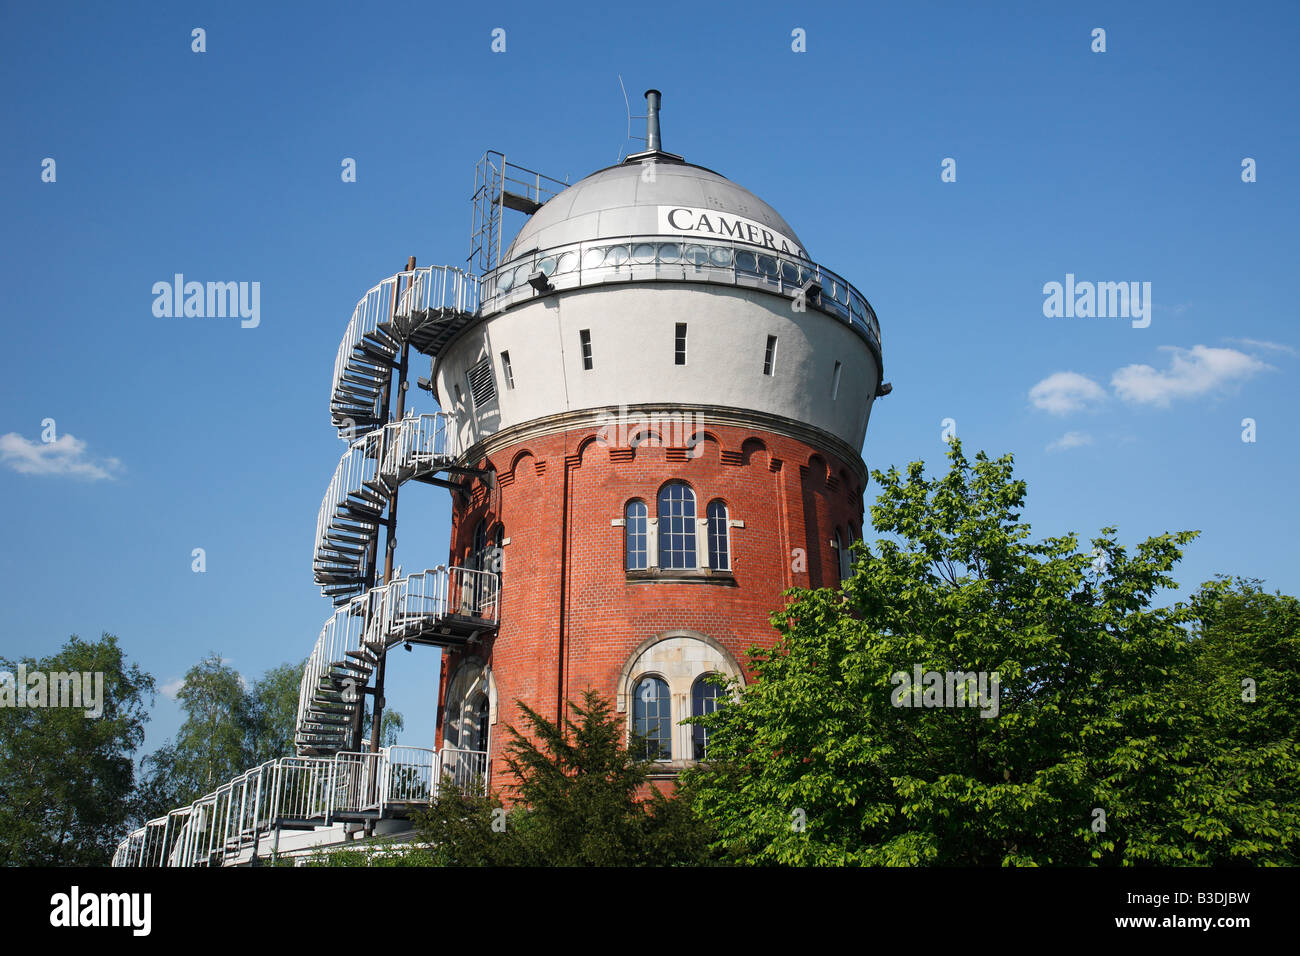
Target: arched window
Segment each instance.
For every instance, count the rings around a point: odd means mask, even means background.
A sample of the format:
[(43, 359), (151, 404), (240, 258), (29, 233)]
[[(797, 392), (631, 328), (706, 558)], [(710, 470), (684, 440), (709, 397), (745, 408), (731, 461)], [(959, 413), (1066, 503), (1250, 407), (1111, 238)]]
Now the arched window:
[[(692, 716), (701, 716), (712, 713), (716, 710), (722, 692), (721, 688), (707, 680), (712, 674), (703, 674), (696, 678), (692, 687)], [(706, 758), (708, 737), (706, 728), (697, 724), (692, 726), (693, 748), (693, 759), (702, 760)]]
[(645, 570), (648, 565), (647, 524), (648, 510), (644, 501), (634, 500), (628, 503), (625, 510), (625, 558), (627, 570)]
[(850, 576), (850, 553), (841, 536), (838, 529), (835, 534), (834, 544), (836, 556), (838, 578), (841, 582)]
[(634, 694), (633, 713), (633, 731), (638, 740), (640, 756), (656, 760), (671, 760), (671, 704), (667, 683), (658, 677), (646, 676), (637, 683)]
[(477, 704), (475, 719), (475, 739), (472, 746), (468, 749), (479, 751), (486, 751), (488, 747), (490, 723), (490, 704), (487, 695), (480, 695)]
[(710, 568), (714, 570), (730, 570), (728, 513), (725, 503), (716, 499), (708, 505), (707, 514), (709, 553)]
[(470, 568), (478, 573), (473, 575), (473, 585), (472, 589), (475, 613), (480, 612), (495, 600), (497, 588), (497, 578), (495, 574), (501, 570), (500, 559), (504, 538), (502, 525), (498, 524), (489, 537), (487, 520), (483, 519), (475, 528), (469, 564)]
[(696, 526), (696, 503), (693, 489), (682, 483), (670, 483), (659, 492), (658, 507), (658, 545), (659, 567), (671, 569), (692, 569), (697, 567), (695, 530)]
[(474, 530), (470, 559), (471, 566), (476, 570), (480, 569), (481, 564), (487, 544), (487, 523), (485, 519), (479, 521)]

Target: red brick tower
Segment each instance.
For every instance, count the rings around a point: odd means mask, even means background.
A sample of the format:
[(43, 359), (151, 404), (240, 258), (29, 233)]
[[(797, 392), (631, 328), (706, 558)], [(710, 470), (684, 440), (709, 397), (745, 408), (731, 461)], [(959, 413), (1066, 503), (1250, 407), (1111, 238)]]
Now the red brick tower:
[(708, 741), (681, 719), (712, 708), (716, 690), (701, 678), (716, 672), (748, 681), (746, 650), (776, 640), (768, 619), (786, 587), (832, 585), (844, 574), (848, 545), (861, 536), (866, 469), (860, 455), (873, 399), (884, 392), (877, 318), (862, 294), (811, 258), (788, 223), (765, 202), (716, 173), (661, 150), (658, 134), (658, 94), (651, 90), (648, 148), (559, 192), (537, 208), (482, 282), (478, 316), (437, 352), (431, 378), (441, 406), (454, 415), (464, 466), (477, 471), (454, 496), (450, 565), (500, 571), (499, 626), (447, 651), (440, 691), (439, 745), (489, 753), (493, 780), (501, 784), (504, 726), (524, 727), (516, 700), (555, 720), (589, 686), (610, 697), (660, 761), (665, 779), (704, 753)]

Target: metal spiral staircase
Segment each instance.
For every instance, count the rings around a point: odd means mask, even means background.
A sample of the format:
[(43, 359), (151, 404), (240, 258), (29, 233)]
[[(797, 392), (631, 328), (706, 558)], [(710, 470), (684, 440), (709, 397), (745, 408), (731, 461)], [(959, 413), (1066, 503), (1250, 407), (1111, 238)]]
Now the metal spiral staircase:
[[(416, 414), (405, 409), (409, 348), (434, 357), (445, 343), (478, 315), (480, 279), (455, 267), (415, 267), (412, 259), (407, 269), (378, 283), (359, 300), (343, 337), (334, 366), (330, 403), (331, 423), (348, 445), (326, 490), (318, 515), (313, 562), (314, 579), (337, 608), (320, 632), (302, 676), (295, 739), (297, 755), (266, 762), (192, 803), (148, 822), (121, 841), (112, 866), (210, 866), (255, 862), (265, 850), (277, 851), (283, 830), (316, 831), (341, 824), (364, 824), (407, 815), (412, 807), (430, 802), (448, 779), (461, 787), (486, 788), (488, 755), (481, 751), (378, 746), (384, 670), (388, 650), (400, 644), (460, 645), (496, 631), (500, 608), (499, 577), (493, 570), (441, 566), (402, 577), (393, 567), (399, 488), (410, 480), (460, 490), (460, 478), (477, 472), (464, 461), (453, 416), (446, 413)], [(364, 739), (365, 697), (376, 701), (370, 738)], [(386, 540), (381, 565), (379, 543), (381, 529)]]

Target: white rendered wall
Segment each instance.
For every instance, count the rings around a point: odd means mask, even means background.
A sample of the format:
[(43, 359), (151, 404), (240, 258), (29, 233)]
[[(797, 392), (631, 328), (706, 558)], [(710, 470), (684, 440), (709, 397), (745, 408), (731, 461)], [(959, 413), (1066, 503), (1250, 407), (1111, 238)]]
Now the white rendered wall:
[[(770, 413), (817, 427), (836, 436), (856, 450), (861, 450), (879, 373), (873, 355), (863, 340), (841, 321), (814, 308), (795, 313), (790, 299), (741, 288), (644, 282), (598, 286), (541, 297), (491, 317), (467, 330), (435, 363), (434, 374), (439, 402), (462, 422), (463, 447), (513, 425), (575, 410), (645, 403), (712, 405)], [(489, 354), (492, 358), (498, 400), (475, 409), (470, 397), (466, 371)], [(676, 322), (687, 323), (687, 365), (675, 365), (674, 334)], [(774, 375), (762, 374), (768, 335), (778, 336)], [(580, 339), (582, 328), (591, 332), (593, 369), (584, 371)], [(506, 387), (500, 353), (509, 353), (515, 388)], [(843, 363), (837, 396), (831, 397), (835, 362)]]

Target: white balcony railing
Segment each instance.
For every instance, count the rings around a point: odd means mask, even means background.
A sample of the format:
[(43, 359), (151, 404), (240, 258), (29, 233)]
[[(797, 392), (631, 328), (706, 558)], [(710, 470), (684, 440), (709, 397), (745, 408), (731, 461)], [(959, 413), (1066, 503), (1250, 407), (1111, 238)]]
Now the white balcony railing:
[(434, 266), (398, 273), (379, 282), (358, 301), (339, 346), (333, 371), (330, 407), (332, 421), (341, 436), (349, 440), (381, 423), (380, 399), (401, 346), (408, 340), (426, 352), (437, 340), (437, 329), (452, 317), (464, 320), (477, 311), (479, 279), (451, 266)]
[(441, 751), (411, 747), (387, 747), (375, 753), (339, 753), (330, 758), (290, 757), (266, 762), (170, 814), (149, 821), (122, 840), (111, 859), (113, 867), (210, 866), (246, 861), (259, 851), (260, 839), (286, 826), (329, 826), (339, 820), (392, 817), (433, 801), (447, 782), (475, 793), (486, 793), (488, 766), (487, 752), (445, 748)]
[(612, 282), (647, 281), (685, 281), (750, 287), (793, 298), (802, 291), (806, 304), (837, 318), (857, 331), (879, 356), (881, 343), (878, 319), (866, 298), (841, 276), (803, 257), (732, 240), (655, 234), (582, 241), (532, 251), (500, 266), (482, 278), (480, 315), (488, 315), (504, 309), (517, 300), (531, 298), (537, 294), (527, 279), (538, 271), (545, 275), (552, 289), (562, 290)]
[(378, 659), (390, 646), (408, 640), (440, 641), (438, 634), (450, 620), (460, 625), (456, 639), (465, 637), (459, 631), (490, 630), (500, 624), (500, 577), (495, 572), (444, 566), (415, 573), (355, 597), (337, 610), (325, 623), (305, 667), (300, 687), (298, 725), (300, 742), (323, 736), (318, 726), (322, 715), (318, 692), (332, 673), (355, 681), (349, 700), (333, 701), (335, 715), (344, 708), (350, 713), (360, 705), (360, 689), (367, 682), (370, 668), (365, 661)]

